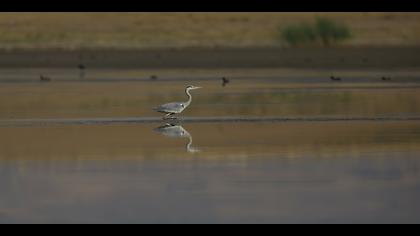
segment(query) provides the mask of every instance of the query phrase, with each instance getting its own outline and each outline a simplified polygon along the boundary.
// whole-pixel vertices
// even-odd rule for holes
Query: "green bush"
[[[344,25],[340,25],[336,23],[331,20],[324,18],[318,18],[316,19],[315,28],[319,38],[321,39],[323,44],[327,46],[331,44],[331,42],[336,42],[344,40],[350,38],[351,36],[349,28]]]
[[[308,25],[304,24],[296,26],[291,26],[284,29],[282,33],[282,37],[286,39],[286,41],[293,45],[296,45],[301,43],[305,43],[312,42],[316,40],[316,34],[312,27]]]
[[[315,24],[313,25],[302,24],[298,25],[292,25],[285,28],[281,30],[281,34],[282,38],[292,45],[306,44],[311,43],[321,42],[325,46],[350,38],[351,34],[350,30],[347,26],[338,24],[331,20],[326,18],[317,18]]]

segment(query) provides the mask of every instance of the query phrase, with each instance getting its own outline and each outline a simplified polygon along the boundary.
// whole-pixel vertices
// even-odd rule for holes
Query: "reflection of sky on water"
[[[65,126],[31,127],[2,127],[0,137],[0,185],[2,189],[0,196],[0,222],[105,222],[124,223],[149,222],[153,223],[250,222],[272,223],[283,222],[306,222],[310,223],[329,222],[375,222],[379,223],[412,222],[419,223],[420,171],[419,126],[418,122],[364,122],[360,123],[329,122],[325,123],[209,124],[168,124],[155,128],[152,124]],[[196,153],[193,157],[186,153],[192,141],[192,133],[198,146],[205,147],[205,151]]]
[[[80,161],[29,161],[25,162],[3,161],[0,170],[0,183],[2,190],[0,197],[0,222],[139,222],[168,223],[190,222],[194,223],[207,222],[307,222],[311,223],[328,222],[378,222],[382,223],[395,222],[419,222],[420,205],[416,203],[420,196],[419,170],[420,164],[419,156],[390,157],[376,156],[360,159],[349,155],[334,159],[286,159],[254,160],[244,165],[236,161],[202,161],[198,159],[187,161]]]

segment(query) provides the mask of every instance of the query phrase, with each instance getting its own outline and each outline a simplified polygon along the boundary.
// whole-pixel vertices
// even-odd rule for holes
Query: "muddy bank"
[[[332,68],[343,69],[414,68],[420,67],[420,47],[389,47],[365,48],[361,47],[353,48],[345,48],[240,48],[225,48],[203,49],[199,48],[177,49],[122,50],[80,50],[74,51],[52,50],[13,50],[0,52],[0,68],[38,68],[42,67],[57,68],[73,68],[83,64],[90,68],[193,68],[281,68],[324,69]]]

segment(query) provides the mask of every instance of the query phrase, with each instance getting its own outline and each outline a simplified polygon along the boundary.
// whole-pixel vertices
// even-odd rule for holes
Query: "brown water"
[[[251,79],[235,81],[223,88],[218,81],[206,80],[197,81],[113,82],[2,83],[0,89],[0,212],[0,223],[279,223],[420,223],[420,206],[417,201],[420,197],[420,122],[416,120],[399,120],[394,118],[420,117],[420,90],[415,83],[333,83],[318,81],[307,83],[290,83]],[[190,118],[191,122],[178,121],[168,125],[153,118],[153,122],[83,123],[66,122],[58,123],[46,120],[115,118],[120,119],[131,117],[146,119],[159,115],[150,110],[153,106],[172,101],[184,101],[183,86],[190,83],[205,86],[202,90],[193,91],[194,101],[184,115]],[[290,117],[282,121],[224,122],[223,117]],[[217,122],[193,122],[195,117],[217,117]],[[336,120],[342,118],[360,117],[360,120]],[[320,118],[324,121],[306,121],[305,118]],[[366,119],[376,117],[387,118],[379,121]],[[43,122],[30,122],[34,119],[44,119]],[[24,126],[16,119],[28,121]]]
[[[185,116],[280,116],[284,117],[295,116],[310,117],[317,116],[362,116],[366,117],[385,116],[410,116],[420,114],[420,98],[419,87],[415,84],[355,84],[351,83],[329,84],[313,83],[303,84],[263,82],[246,80],[234,82],[223,89],[218,81],[203,81],[197,82],[191,81],[169,82],[122,82],[114,83],[86,82],[82,83],[72,82],[42,83],[8,83],[0,85],[0,119],[43,118],[119,117],[147,117],[159,115],[150,109],[165,102],[187,101],[184,91],[185,84],[200,84],[205,89],[193,91],[193,105],[185,112]]]

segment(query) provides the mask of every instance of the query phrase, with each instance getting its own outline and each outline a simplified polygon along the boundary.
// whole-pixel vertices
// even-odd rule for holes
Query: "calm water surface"
[[[91,124],[0,125],[0,223],[328,223],[420,223],[420,121],[333,121],[317,122],[289,121],[285,122],[187,123]],[[202,81],[206,89],[194,92],[195,101],[185,115],[192,117],[212,116],[345,117],[420,117],[420,90],[403,84],[384,85],[336,84],[276,84],[237,82],[223,88],[217,83]],[[44,118],[123,117],[145,117],[156,116],[149,108],[162,103],[186,99],[182,92],[185,82],[131,83],[101,83],[1,84],[0,120]]]

